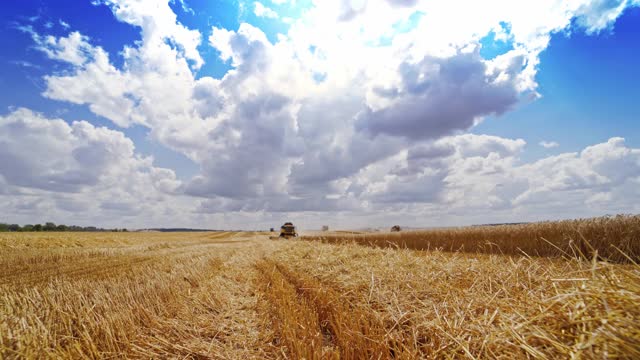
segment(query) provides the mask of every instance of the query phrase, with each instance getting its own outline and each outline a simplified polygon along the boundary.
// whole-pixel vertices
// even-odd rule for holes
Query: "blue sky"
[[[639,102],[640,8],[635,1],[586,1],[574,4],[524,3],[519,7],[489,3],[483,8],[468,3],[463,11],[447,2],[357,1],[301,1],[111,0],[97,1],[27,0],[0,4],[0,114],[8,146],[0,156],[0,197],[6,197],[4,211],[14,222],[31,222],[52,214],[60,222],[122,224],[137,227],[166,224],[185,226],[206,222],[214,226],[231,226],[229,217],[260,226],[283,216],[296,216],[312,226],[334,221],[351,228],[385,220],[413,219],[410,225],[461,224],[597,215],[615,212],[635,212],[640,160]],[[57,126],[54,119],[66,121],[69,139],[39,148],[21,147],[29,136]],[[82,119],[91,126],[91,135],[76,128]],[[529,171],[551,171],[531,180]],[[21,120],[29,131],[13,132]],[[33,160],[41,153],[60,158]],[[623,165],[625,178],[612,174]],[[101,164],[90,175],[87,164]],[[122,177],[141,182],[123,185]],[[108,56],[108,62],[98,61],[102,52]],[[27,166],[13,167],[28,157]],[[56,168],[41,165],[49,160]]]
[[[636,64],[640,58],[640,8],[633,8],[628,10],[616,21],[615,28],[596,35],[588,35],[583,32],[560,33],[553,35],[550,46],[541,54],[541,63],[537,78],[541,98],[501,117],[489,119],[473,131],[509,137],[520,137],[534,145],[543,140],[557,141],[560,145],[554,151],[576,151],[586,146],[617,136],[624,136],[628,144],[637,147],[640,143],[640,124],[638,120],[640,105],[636,99],[640,98],[640,87],[638,83],[640,68]],[[535,156],[543,156],[544,152],[536,152]]]

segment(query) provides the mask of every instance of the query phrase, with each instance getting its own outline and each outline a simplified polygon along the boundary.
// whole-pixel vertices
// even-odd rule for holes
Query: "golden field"
[[[396,234],[335,234],[330,243],[299,240],[270,240],[267,233],[200,232],[194,233],[0,233],[0,358],[99,358],[302,359],[529,358],[640,358],[640,267],[632,262],[637,253],[628,253],[629,258],[612,257],[611,263],[592,256],[528,256],[552,254],[511,251],[470,252],[467,244],[487,239],[478,237],[465,243],[464,252],[458,251],[458,243],[453,247],[430,245],[429,250],[415,250],[407,246],[361,246],[359,237],[418,237],[413,231]],[[511,238],[521,250],[537,237],[517,227],[518,235]],[[638,245],[631,236],[627,247],[613,239],[615,226],[602,230],[618,248],[627,250]],[[497,235],[507,230],[497,227]],[[464,238],[457,233],[451,239]]]
[[[571,258],[584,258],[589,259],[595,255],[599,258],[614,262],[640,262],[640,215],[617,215],[619,216],[571,220],[506,225],[476,226],[395,232],[343,232],[321,233],[304,237],[309,240],[317,240],[330,243],[353,242],[370,246],[407,248],[417,250],[439,250],[457,252],[488,253],[533,256],[559,256]]]

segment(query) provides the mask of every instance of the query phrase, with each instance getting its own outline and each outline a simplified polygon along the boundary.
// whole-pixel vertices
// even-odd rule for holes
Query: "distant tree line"
[[[12,224],[0,223],[0,232],[66,232],[64,231],[73,232],[127,232],[127,229],[109,229],[99,228],[92,226],[85,227],[72,225],[68,226],[63,224],[57,225],[52,222],[48,222],[43,225],[41,224],[28,224],[21,226],[17,224]]]

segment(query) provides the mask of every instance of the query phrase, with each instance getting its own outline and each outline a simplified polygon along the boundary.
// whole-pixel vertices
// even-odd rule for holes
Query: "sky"
[[[0,2],[0,222],[25,224],[46,222],[105,227],[190,227],[220,229],[265,229],[291,220],[303,229],[386,227],[396,224],[415,227],[447,226],[576,218],[640,212],[640,0],[539,0],[535,1],[353,0],[23,0]]]

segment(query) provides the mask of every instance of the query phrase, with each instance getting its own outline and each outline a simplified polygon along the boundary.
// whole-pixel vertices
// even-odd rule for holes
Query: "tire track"
[[[321,359],[362,359],[415,358],[416,351],[406,344],[401,344],[387,337],[388,331],[372,310],[349,303],[338,290],[327,286],[313,278],[293,271],[284,264],[269,260],[263,260],[255,266],[261,275],[259,286],[267,303],[266,308],[273,323],[276,336],[272,341],[292,358]]]
[[[216,359],[267,359],[276,358],[263,339],[261,329],[266,325],[261,323],[257,308],[260,294],[255,289],[257,272],[255,266],[256,261],[263,255],[273,251],[272,245],[254,241],[260,237],[252,236],[242,236],[239,241],[233,241],[241,247],[224,247],[219,251],[208,253],[210,266],[197,272],[191,279],[185,279],[191,287],[186,295],[180,301],[180,306],[172,317],[158,319],[152,327],[145,329],[144,334],[134,343],[128,356],[138,358],[173,358]]]

